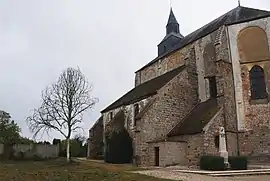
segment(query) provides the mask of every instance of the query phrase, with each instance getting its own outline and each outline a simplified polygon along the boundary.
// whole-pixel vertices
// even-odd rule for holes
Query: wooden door
[[[155,166],[159,166],[159,147],[155,147]]]

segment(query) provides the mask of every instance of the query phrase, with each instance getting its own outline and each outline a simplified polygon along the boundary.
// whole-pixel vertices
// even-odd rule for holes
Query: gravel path
[[[171,170],[165,169],[154,169],[156,170],[151,170],[139,171],[133,172],[147,175],[159,178],[169,179],[173,180],[190,181],[270,181],[270,175],[249,176],[233,177],[214,177],[196,174],[191,174],[176,172]]]

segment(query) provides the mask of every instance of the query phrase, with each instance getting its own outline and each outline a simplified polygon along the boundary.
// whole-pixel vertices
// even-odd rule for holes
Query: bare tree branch
[[[98,99],[91,97],[92,86],[90,85],[85,77],[79,69],[69,68],[63,71],[56,83],[49,86],[42,92],[42,102],[41,106],[33,111],[33,115],[28,117],[27,120],[30,129],[34,134],[35,137],[42,131],[47,133],[52,130],[58,131],[61,134],[68,140],[73,132],[76,130],[81,129],[80,124],[83,120],[83,113],[89,109],[93,108],[93,106],[97,103]]]

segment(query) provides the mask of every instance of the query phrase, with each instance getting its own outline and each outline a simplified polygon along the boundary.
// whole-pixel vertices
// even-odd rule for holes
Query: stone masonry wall
[[[159,161],[159,165],[163,167],[165,166],[169,166],[177,164],[182,164],[182,165],[186,164],[186,156],[185,158],[187,147],[187,143],[185,142],[175,142],[165,141],[167,142],[163,142],[153,143],[149,144],[149,150],[148,148],[149,154],[149,165],[155,165],[155,147],[159,147],[159,155],[160,153]]]
[[[36,155],[37,156],[44,158],[57,158],[59,155],[59,145],[55,145],[39,144],[16,144],[12,146],[15,152],[14,154],[18,156],[21,151],[23,153],[25,157],[30,157],[30,158]],[[2,144],[0,144],[0,156],[4,151],[4,145]]]
[[[219,128],[222,126],[224,126],[224,114],[223,109],[220,109],[217,113],[204,128],[204,145],[203,154],[206,155],[218,155],[219,148],[218,145],[215,144],[215,137],[219,137]]]
[[[185,62],[184,60],[188,52],[189,52],[190,46],[188,46],[171,54],[159,60],[150,66],[147,67],[137,72],[136,71],[135,82],[135,86],[136,86],[154,78],[172,70],[180,66],[185,64]]]
[[[185,142],[186,144],[186,153],[187,154],[183,155],[185,159],[179,164],[181,165],[192,166],[197,165],[199,164],[200,156],[203,155],[204,147],[204,134],[200,133],[202,134],[189,135],[185,135],[170,137],[169,140],[172,141],[177,142],[175,141],[181,142]],[[175,154],[178,154],[176,151]],[[180,152],[183,153],[185,152]]]
[[[269,127],[270,107],[269,98],[264,100],[251,100],[249,72],[254,65],[259,65],[264,69],[267,94],[270,95],[270,75],[269,71],[270,63],[270,54],[269,50],[270,42],[270,17],[261,19],[235,25],[229,26],[228,29],[230,39],[231,53],[233,62],[234,80],[237,83],[235,89],[237,100],[237,117],[238,123],[241,127],[242,133],[239,134],[241,154],[250,155],[268,154],[270,151],[270,134]]]
[[[218,78],[219,76],[218,82],[218,86],[220,90],[220,94],[218,98],[218,101],[219,105],[223,107],[225,116],[224,124],[225,126],[225,130],[231,132],[236,132],[237,130],[237,125],[236,108],[236,104],[234,90],[234,86],[232,70],[232,65],[226,61],[222,60],[217,61],[218,73]]]
[[[241,65],[242,78],[243,86],[243,95],[245,118],[245,126],[248,131],[241,134],[240,138],[241,144],[241,153],[246,155],[261,154],[266,154],[270,153],[270,105],[269,100],[261,102],[256,103],[256,102],[252,103],[250,99],[250,90],[249,69],[253,66],[249,64]],[[269,87],[269,83],[270,77],[269,70],[265,67],[269,67],[270,62],[261,62],[255,64],[262,66],[265,70],[265,74],[266,86]],[[268,91],[268,96],[269,94],[269,88]]]
[[[188,73],[188,69],[184,69],[181,73],[172,80],[159,91],[155,101],[151,107],[143,116],[137,123],[137,130],[141,132],[136,133],[136,155],[140,155],[140,161],[142,165],[148,165],[149,161],[148,145],[147,142],[152,140],[164,138],[169,131],[180,119],[181,121],[190,109],[197,103],[198,99],[197,95],[194,92],[192,86],[194,86],[192,78],[191,79],[192,75]]]
[[[235,86],[235,90],[236,96],[235,94],[237,104],[236,105],[238,126],[239,130],[244,131],[249,124],[246,116],[247,112],[246,104],[244,101],[242,76],[241,72],[243,68],[242,69],[242,64],[246,64],[265,61],[269,53],[264,52],[269,48],[260,47],[265,45],[267,41],[269,46],[270,32],[270,17],[265,18],[243,23],[229,26],[228,29],[228,33],[230,41],[231,52],[233,69]],[[266,34],[266,38],[262,38],[262,34]],[[266,33],[259,33],[263,30]],[[252,44],[248,43],[248,42],[252,41]],[[253,47],[254,50],[249,50]],[[244,32],[245,36],[242,36]]]

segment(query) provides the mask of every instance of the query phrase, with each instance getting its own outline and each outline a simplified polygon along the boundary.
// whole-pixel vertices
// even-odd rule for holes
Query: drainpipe
[[[239,137],[239,133],[238,129],[239,131],[238,125],[237,114],[236,116],[236,134],[237,140],[236,138],[237,144],[237,155],[240,156],[240,148]],[[231,62],[232,62],[233,62],[231,52],[230,42],[228,28],[226,25],[226,28],[227,41],[229,52],[229,56],[231,60]],[[234,89],[236,85],[234,84],[234,80],[233,65],[232,68],[232,74]],[[235,108],[237,107],[236,98],[235,100]],[[235,97],[235,88],[234,90],[234,99]],[[230,63],[232,64],[233,64],[233,63]]]

